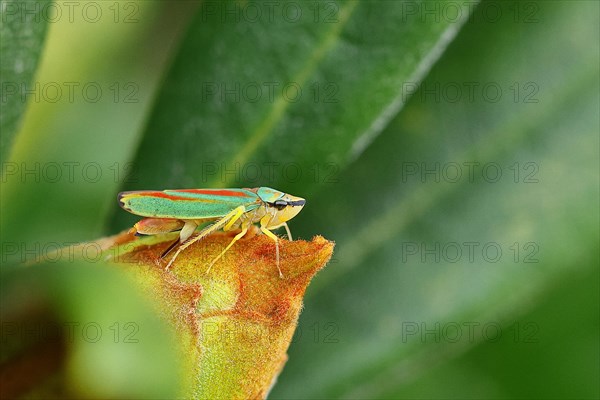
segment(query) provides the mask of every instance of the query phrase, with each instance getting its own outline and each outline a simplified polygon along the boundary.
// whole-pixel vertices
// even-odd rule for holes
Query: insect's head
[[[257,192],[258,196],[263,200],[267,207],[269,212],[273,217],[269,225],[272,226],[278,226],[288,221],[296,216],[301,211],[305,204],[305,199],[268,188],[264,187],[260,187]]]
[[[274,219],[271,222],[272,225],[278,225],[288,221],[293,218],[301,211],[305,204],[305,199],[287,194],[286,193],[283,197],[267,205],[273,210]]]

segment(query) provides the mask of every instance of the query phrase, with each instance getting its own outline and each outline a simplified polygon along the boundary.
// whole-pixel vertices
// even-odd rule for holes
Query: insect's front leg
[[[278,237],[274,234],[267,228],[270,221],[272,217],[269,215],[265,215],[260,221],[260,230],[266,235],[270,238],[275,241],[276,247],[276,263],[280,278],[284,278],[280,268],[279,243]]]
[[[286,222],[284,222],[280,224],[275,226],[269,226],[267,223],[268,228],[266,229],[273,230],[283,227],[285,228],[288,238],[289,242],[293,240],[291,232]]]
[[[289,227],[285,221],[282,225],[285,227],[287,235],[288,235],[288,240],[291,241],[293,240],[292,237],[291,231],[290,231]]]

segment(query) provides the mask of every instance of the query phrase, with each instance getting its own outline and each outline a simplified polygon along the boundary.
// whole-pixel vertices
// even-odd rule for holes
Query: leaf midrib
[[[251,156],[259,147],[263,143],[272,135],[274,128],[281,119],[290,105],[290,102],[285,99],[282,93],[279,93],[273,103],[273,106],[263,120],[252,132],[241,148],[237,151],[226,165],[241,165],[248,161]],[[291,80],[300,86],[303,86],[316,69],[319,64],[333,47],[338,43],[343,29],[346,25],[358,4],[358,0],[352,0],[345,3],[345,5],[340,9],[339,22],[333,25],[331,29],[324,35],[319,46],[316,47],[304,65]],[[221,180],[212,182],[211,186],[218,185]]]

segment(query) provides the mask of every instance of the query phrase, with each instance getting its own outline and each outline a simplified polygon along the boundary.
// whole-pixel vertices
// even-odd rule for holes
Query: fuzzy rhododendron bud
[[[284,277],[278,276],[275,243],[265,235],[251,235],[239,241],[207,272],[208,267],[231,240],[231,234],[222,232],[211,235],[181,252],[169,270],[164,270],[170,255],[163,259],[159,258],[174,238],[163,236],[138,238],[127,232],[112,238],[113,261],[122,265],[134,275],[146,294],[154,300],[160,312],[175,328],[186,373],[182,387],[182,396],[198,398],[265,398],[287,360],[286,354],[296,327],[304,293],[311,279],[325,265],[332,255],[334,244],[317,235],[312,241],[280,241],[280,268]]]

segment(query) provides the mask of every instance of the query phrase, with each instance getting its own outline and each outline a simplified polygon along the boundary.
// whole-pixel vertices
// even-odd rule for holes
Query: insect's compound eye
[[[284,208],[287,207],[288,204],[287,201],[283,200],[276,200],[273,204],[276,209],[280,210]]]

